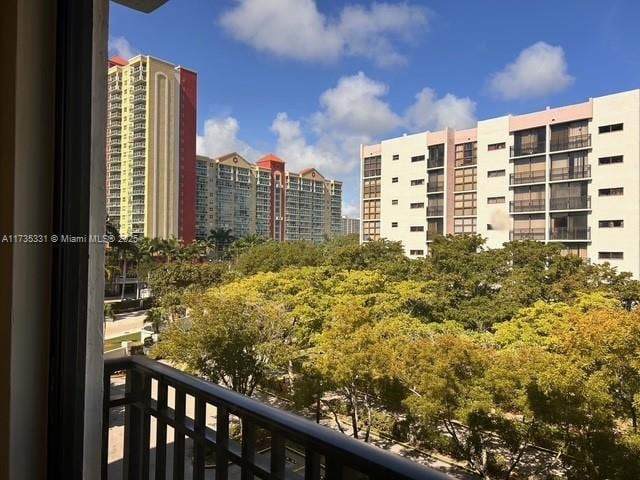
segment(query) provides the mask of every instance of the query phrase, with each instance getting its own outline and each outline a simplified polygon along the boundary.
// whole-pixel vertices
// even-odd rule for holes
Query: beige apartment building
[[[640,89],[591,99],[583,103],[522,115],[510,115],[478,122],[475,128],[464,130],[449,129],[404,136],[361,147],[361,242],[383,238],[402,242],[408,256],[419,257],[428,254],[429,244],[436,235],[478,233],[487,239],[489,248],[499,248],[507,241],[528,239],[561,243],[565,252],[577,255],[595,263],[608,262],[622,271],[629,271],[638,279],[640,271]]]
[[[196,238],[205,239],[211,230],[218,228],[230,229],[234,237],[240,238],[250,234],[257,234],[276,241],[301,240],[319,243],[342,232],[342,182],[328,179],[312,168],[297,173],[286,171],[284,161],[274,155],[267,155],[253,164],[235,152],[216,158],[198,156],[196,171],[197,184],[196,207]]]

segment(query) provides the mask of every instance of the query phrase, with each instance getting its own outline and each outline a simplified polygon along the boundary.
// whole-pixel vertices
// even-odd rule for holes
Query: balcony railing
[[[591,231],[590,227],[577,228],[573,227],[556,227],[550,229],[549,234],[550,240],[591,240]]]
[[[515,229],[510,232],[510,241],[526,240],[530,240],[545,241],[545,228],[527,228],[525,229]]]
[[[444,190],[444,182],[430,181],[428,182],[427,183],[427,192],[440,192]]]
[[[444,212],[444,207],[441,205],[429,205],[431,206],[427,206],[427,216],[443,216]]]
[[[510,147],[510,157],[528,156],[537,154],[544,153],[546,148],[545,141],[538,141],[534,142],[530,142],[517,144]]]
[[[429,158],[427,161],[427,167],[428,169],[437,168],[443,168],[444,166],[444,158],[437,158],[433,159]]]
[[[510,174],[510,185],[524,184],[533,183],[538,183],[545,182],[546,178],[546,173],[543,169],[539,171],[533,171],[519,172]]]
[[[557,151],[575,149],[583,148],[587,148],[591,146],[591,134],[583,134],[560,138],[552,138],[550,145],[550,151]]]
[[[444,234],[440,231],[434,230],[427,230],[426,235],[426,240],[429,241],[433,241],[435,237],[439,235],[443,235]]]
[[[238,478],[281,480],[292,478],[309,479],[353,480],[358,479],[414,480],[447,479],[446,475],[331,430],[310,421],[183,373],[171,367],[144,357],[135,356],[105,361],[103,417],[102,479],[109,479],[109,421],[111,410],[124,408],[124,443],[122,465],[123,478],[132,479],[148,478],[155,472],[155,478],[185,479],[185,470],[197,479],[209,478],[221,479]],[[113,398],[111,394],[111,376],[118,371],[126,374],[124,397]],[[241,441],[232,438],[230,431],[234,426],[231,415],[240,421],[242,436]],[[264,442],[268,448],[259,448],[257,433],[265,431]],[[155,442],[150,441],[152,418],[155,424]],[[168,426],[175,433],[173,443],[168,442]],[[215,431],[207,419],[215,412]],[[193,455],[189,454],[185,435],[193,446]]]
[[[571,197],[550,198],[550,210],[564,210],[587,209],[591,208],[591,196],[569,196]]]
[[[545,209],[545,199],[527,199],[525,200],[518,200],[510,202],[510,212],[515,213],[523,212],[544,211]]]
[[[591,165],[582,165],[584,166],[570,167],[556,168],[552,168],[550,172],[550,180],[552,181],[565,180],[587,178],[591,177]]]

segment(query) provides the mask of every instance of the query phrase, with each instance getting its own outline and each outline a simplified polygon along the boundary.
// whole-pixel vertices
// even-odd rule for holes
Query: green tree
[[[245,395],[252,395],[256,387],[268,375],[275,375],[282,370],[290,353],[286,340],[290,333],[290,325],[283,310],[276,304],[250,298],[242,292],[226,292],[222,295],[217,289],[212,289],[203,294],[189,296],[186,303],[189,310],[189,318],[169,324],[154,352],[155,356],[163,357],[185,366],[187,370],[203,377],[209,381],[220,384]]]
[[[215,245],[216,250],[218,258],[221,258],[225,250],[236,238],[232,235],[232,229],[218,228],[216,229],[211,229],[207,237],[207,240]]]

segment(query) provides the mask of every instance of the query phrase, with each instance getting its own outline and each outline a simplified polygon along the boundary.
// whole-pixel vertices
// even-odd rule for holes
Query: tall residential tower
[[[196,193],[196,118],[197,76],[195,72],[149,56],[139,55],[127,61],[117,56],[109,60],[108,79],[107,163],[107,214],[122,236],[179,237],[189,244],[195,237]]]
[[[475,128],[464,130],[449,129],[405,136],[362,147],[361,197],[362,207],[361,241],[383,238],[402,241],[407,254],[414,257],[426,255],[434,235],[477,233],[488,239],[488,247],[497,248],[507,241],[527,239],[561,243],[565,252],[578,255],[593,262],[606,262],[640,277],[640,89],[591,99],[584,103],[523,115],[507,116],[478,122]]]

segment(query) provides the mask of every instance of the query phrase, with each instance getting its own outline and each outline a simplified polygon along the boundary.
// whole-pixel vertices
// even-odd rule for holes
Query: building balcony
[[[428,159],[427,162],[427,169],[444,168],[444,159],[442,158],[437,158],[435,159]]]
[[[550,172],[550,181],[559,181],[575,179],[585,179],[591,177],[591,165],[582,165],[584,166],[574,167],[552,168]]]
[[[572,196],[568,197],[552,198],[550,200],[550,210],[572,210],[591,209],[591,196]]]
[[[431,193],[436,192],[440,192],[444,191],[444,182],[433,181],[429,181],[428,183],[427,181],[427,192]]]
[[[587,240],[587,241],[591,239],[591,231],[590,227],[579,228],[571,227],[557,227],[549,229],[549,239],[552,240]]]
[[[441,205],[433,205],[431,206],[427,206],[427,216],[443,216],[444,214],[444,207]]]
[[[546,172],[543,170],[539,171],[533,171],[519,172],[510,174],[510,185],[515,185],[535,183],[544,183],[546,179]]]
[[[122,104],[120,103],[110,103],[109,108],[110,111],[120,110],[122,108]]]
[[[545,199],[528,199],[524,200],[516,200],[510,202],[510,212],[513,213],[536,212],[545,210]]]
[[[525,229],[515,229],[510,232],[510,241],[530,240],[543,241],[545,240],[545,228],[527,228]]]
[[[146,100],[146,95],[144,94],[138,94],[133,97],[133,101],[134,103],[145,102]]]
[[[343,479],[378,478],[388,480],[443,480],[449,478],[445,475],[292,414],[186,374],[171,367],[142,356],[132,356],[105,361],[103,416],[102,478],[115,478],[119,468],[125,478],[173,478],[226,478],[279,479]],[[108,419],[113,410],[124,409],[122,460],[109,462],[109,452],[114,435],[110,435]],[[112,377],[117,372],[125,373],[124,395],[114,396]],[[242,439],[236,439],[229,433],[241,424]]]
[[[436,236],[443,235],[443,232],[438,230],[427,230],[426,234],[426,238],[427,242],[430,242],[434,240]]]
[[[135,123],[133,126],[133,130],[136,131],[144,130],[145,128],[145,123],[143,122],[141,123]]]
[[[537,142],[533,142],[517,144],[510,147],[510,157],[514,157],[527,156],[539,154],[544,153],[546,149],[545,141],[539,141]]]
[[[551,152],[575,149],[587,148],[591,147],[591,134],[584,134],[580,135],[576,135],[563,138],[559,139],[552,139],[550,145],[550,150]]]

